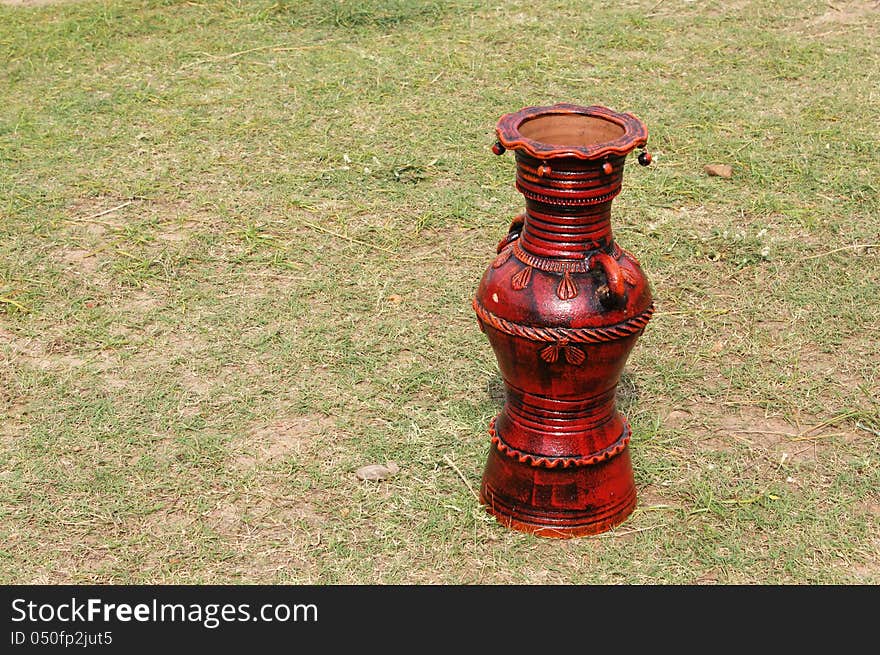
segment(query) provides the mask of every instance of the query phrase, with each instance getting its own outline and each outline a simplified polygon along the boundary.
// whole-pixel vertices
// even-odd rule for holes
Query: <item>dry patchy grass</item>
[[[247,3],[82,2],[27,9],[0,7],[0,43],[8,59],[1,73],[9,100],[0,111],[0,477],[0,579],[7,582],[526,583],[875,583],[879,580],[878,479],[878,171],[870,128],[877,101],[876,4],[641,3],[625,8],[546,4],[365,0],[358,2]],[[491,351],[477,327],[468,301],[503,229],[522,204],[512,187],[513,163],[488,154],[496,118],[521,106],[566,100],[633,110],[648,123],[657,166],[629,169],[614,217],[619,243],[639,256],[654,288],[659,310],[629,361],[619,398],[634,427],[633,452],[640,506],[626,524],[602,536],[559,542],[511,533],[486,516],[459,475],[477,487],[488,441],[484,426],[500,406],[500,382]],[[367,462],[399,462],[400,474],[380,483],[360,483],[352,472]],[[719,160],[735,167],[731,180],[705,177],[703,164]],[[526,57],[513,48],[510,25],[532,45]]]

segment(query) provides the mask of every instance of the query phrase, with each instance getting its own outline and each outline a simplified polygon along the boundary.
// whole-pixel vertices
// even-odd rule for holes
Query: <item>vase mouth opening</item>
[[[569,147],[587,147],[594,146],[617,140],[625,134],[624,128],[617,124],[601,118],[580,114],[548,114],[528,119],[520,125],[519,130],[521,135],[544,146]]]
[[[496,130],[499,142],[507,149],[520,151],[535,158],[544,159],[571,157],[587,160],[603,159],[612,156],[624,156],[636,148],[645,146],[647,139],[647,130],[641,120],[629,113],[619,113],[600,106],[584,107],[561,103],[544,107],[528,107],[514,113],[506,114],[499,119]]]

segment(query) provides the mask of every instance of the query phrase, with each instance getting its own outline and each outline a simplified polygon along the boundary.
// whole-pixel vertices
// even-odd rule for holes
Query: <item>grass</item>
[[[880,410],[877,373],[880,278],[876,130],[880,61],[876,2],[645,2],[610,8],[598,3],[362,0],[205,2],[74,2],[0,8],[0,377],[0,581],[7,583],[492,583],[847,584],[880,582]],[[470,298],[521,198],[513,188],[513,161],[489,153],[496,118],[524,106],[561,101],[606,105],[644,118],[656,164],[644,170],[631,162],[613,214],[617,241],[641,258],[659,309],[629,360],[618,397],[634,428],[632,454],[641,506],[627,522],[602,536],[559,542],[507,531],[483,512],[464,481],[477,488],[488,445],[486,424],[502,403],[495,359],[471,312]],[[364,463],[398,461],[401,474],[381,483],[360,483],[352,472]],[[730,180],[705,176],[706,163],[732,164]]]

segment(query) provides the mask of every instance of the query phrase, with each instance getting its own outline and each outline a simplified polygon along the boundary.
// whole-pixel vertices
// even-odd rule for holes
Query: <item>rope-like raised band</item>
[[[543,456],[525,452],[512,447],[505,443],[497,433],[495,427],[497,416],[490,421],[488,430],[492,444],[503,454],[516,459],[520,462],[539,467],[552,469],[587,466],[592,465],[608,460],[622,452],[627,446],[631,437],[631,429],[625,418],[621,417],[623,421],[623,431],[619,439],[609,446],[591,454],[577,457],[567,456]]]
[[[519,336],[533,341],[557,343],[565,340],[569,343],[596,343],[626,338],[643,330],[649,321],[654,311],[653,303],[645,310],[633,317],[609,327],[601,328],[538,327],[525,325],[506,320],[488,311],[474,298],[472,305],[480,321],[502,332],[515,336]]]

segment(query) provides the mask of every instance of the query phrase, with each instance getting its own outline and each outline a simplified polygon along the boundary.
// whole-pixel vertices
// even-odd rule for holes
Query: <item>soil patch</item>
[[[290,455],[301,455],[313,450],[322,434],[334,427],[331,418],[318,414],[310,415],[289,417],[276,420],[268,424],[256,428],[238,442],[232,444],[232,448],[240,453],[235,460],[240,467],[249,467],[277,462]]]

